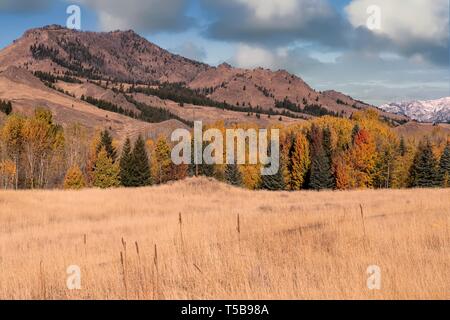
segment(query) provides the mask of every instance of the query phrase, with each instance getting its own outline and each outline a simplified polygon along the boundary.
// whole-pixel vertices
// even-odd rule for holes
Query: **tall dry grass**
[[[190,179],[170,185],[143,189],[88,190],[78,192],[48,191],[0,192],[0,299],[27,299],[331,299],[409,299],[450,299],[450,190],[434,190],[327,192],[270,193],[242,190],[204,179]],[[78,265],[81,269],[82,290],[71,291],[66,288],[66,270],[69,265]],[[367,267],[378,264],[382,271],[382,290],[371,291],[367,287]]]

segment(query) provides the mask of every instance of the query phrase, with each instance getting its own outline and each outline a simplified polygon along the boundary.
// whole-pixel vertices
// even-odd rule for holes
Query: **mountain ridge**
[[[262,68],[250,69],[235,68],[227,63],[215,67],[174,54],[152,43],[131,30],[123,31],[99,32],[70,30],[56,24],[44,27],[27,30],[22,36],[0,52],[0,72],[5,71],[12,66],[22,68],[32,73],[39,72],[47,77],[56,77],[55,83],[49,86],[74,96],[81,92],[90,92],[95,99],[106,100],[112,104],[116,104],[124,109],[139,113],[129,102],[136,99],[138,92],[125,91],[136,88],[151,88],[160,90],[165,84],[179,84],[184,94],[194,96],[194,101],[202,101],[197,107],[194,102],[191,107],[199,110],[192,113],[201,118],[212,120],[210,107],[231,111],[221,117],[216,111],[216,120],[239,121],[245,119],[244,114],[253,115],[249,120],[265,123],[259,116],[255,118],[253,114],[284,115],[279,118],[307,119],[318,116],[327,115],[347,117],[360,110],[374,107],[344,94],[334,91],[317,92],[299,77],[284,70],[274,71]],[[186,118],[186,111],[179,112],[169,99],[161,103],[150,93],[151,101],[157,101],[161,107]],[[403,116],[380,112],[383,117],[388,118],[396,124],[409,120]],[[66,84],[70,79],[83,84],[91,83],[85,86]],[[179,109],[188,101],[177,101]],[[94,85],[104,88],[89,90]]]
[[[420,122],[431,123],[431,122],[448,123],[450,122],[450,97],[439,98],[441,99],[429,100],[418,100],[399,102],[395,102],[387,104],[381,105],[379,108],[384,111],[398,114],[406,116],[412,119]]]

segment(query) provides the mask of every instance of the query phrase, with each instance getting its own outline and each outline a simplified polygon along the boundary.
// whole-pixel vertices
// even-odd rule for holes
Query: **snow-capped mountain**
[[[394,103],[386,104],[379,107],[382,111],[393,113],[400,114],[408,117],[414,120],[421,122],[445,123],[450,122],[450,97],[447,97],[435,100],[423,101],[417,101]]]

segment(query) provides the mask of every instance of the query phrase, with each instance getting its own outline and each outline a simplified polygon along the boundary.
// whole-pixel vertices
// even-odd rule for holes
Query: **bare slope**
[[[132,118],[99,109],[78,99],[69,96],[46,87],[42,82],[27,71],[23,69],[14,67],[10,67],[0,74],[0,99],[9,100],[13,102],[14,111],[30,115],[36,107],[45,107],[51,110],[54,115],[57,122],[65,126],[74,123],[79,123],[90,129],[101,128],[109,128],[119,137],[123,139],[127,136],[134,136],[139,134],[143,134],[147,136],[154,136],[160,134],[164,134],[168,135],[172,129],[185,127],[185,125],[176,120],[172,120],[158,124],[152,124],[136,120]]]

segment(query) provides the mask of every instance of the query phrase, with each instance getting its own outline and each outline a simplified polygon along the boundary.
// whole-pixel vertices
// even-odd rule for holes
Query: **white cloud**
[[[343,28],[342,21],[335,9],[330,5],[329,0],[201,0],[203,7],[215,13],[215,19],[208,27],[208,35],[221,40],[231,40],[256,44],[269,43],[284,44],[289,43],[294,39],[304,38],[316,42],[337,43],[341,41],[335,36],[330,36],[330,31]]]
[[[280,18],[284,17],[289,16],[298,12],[300,5],[300,1],[294,0],[235,0],[235,2],[240,3],[244,5],[250,9],[256,19],[266,20],[274,18]]]
[[[412,42],[421,41],[431,42],[436,45],[446,45],[448,42],[449,8],[449,4],[448,0],[353,0],[345,9],[351,24],[355,27],[366,26],[368,18],[367,7],[374,5],[380,6],[381,12],[381,29],[374,32],[380,33],[401,45],[407,45]]]
[[[275,65],[276,55],[268,50],[259,47],[251,46],[244,44],[240,44],[237,48],[235,56],[232,59],[233,64],[239,67],[244,68],[254,68],[258,67],[273,68]]]
[[[129,0],[125,1],[121,0],[74,0],[92,8],[97,11],[101,28],[105,31],[131,29],[141,32],[151,32],[164,31],[183,30],[193,21],[185,15],[187,7],[187,2],[183,0]]]
[[[191,59],[199,61],[204,61],[207,55],[207,54],[204,48],[191,41],[186,41],[179,46],[175,47],[172,51],[185,57]]]

